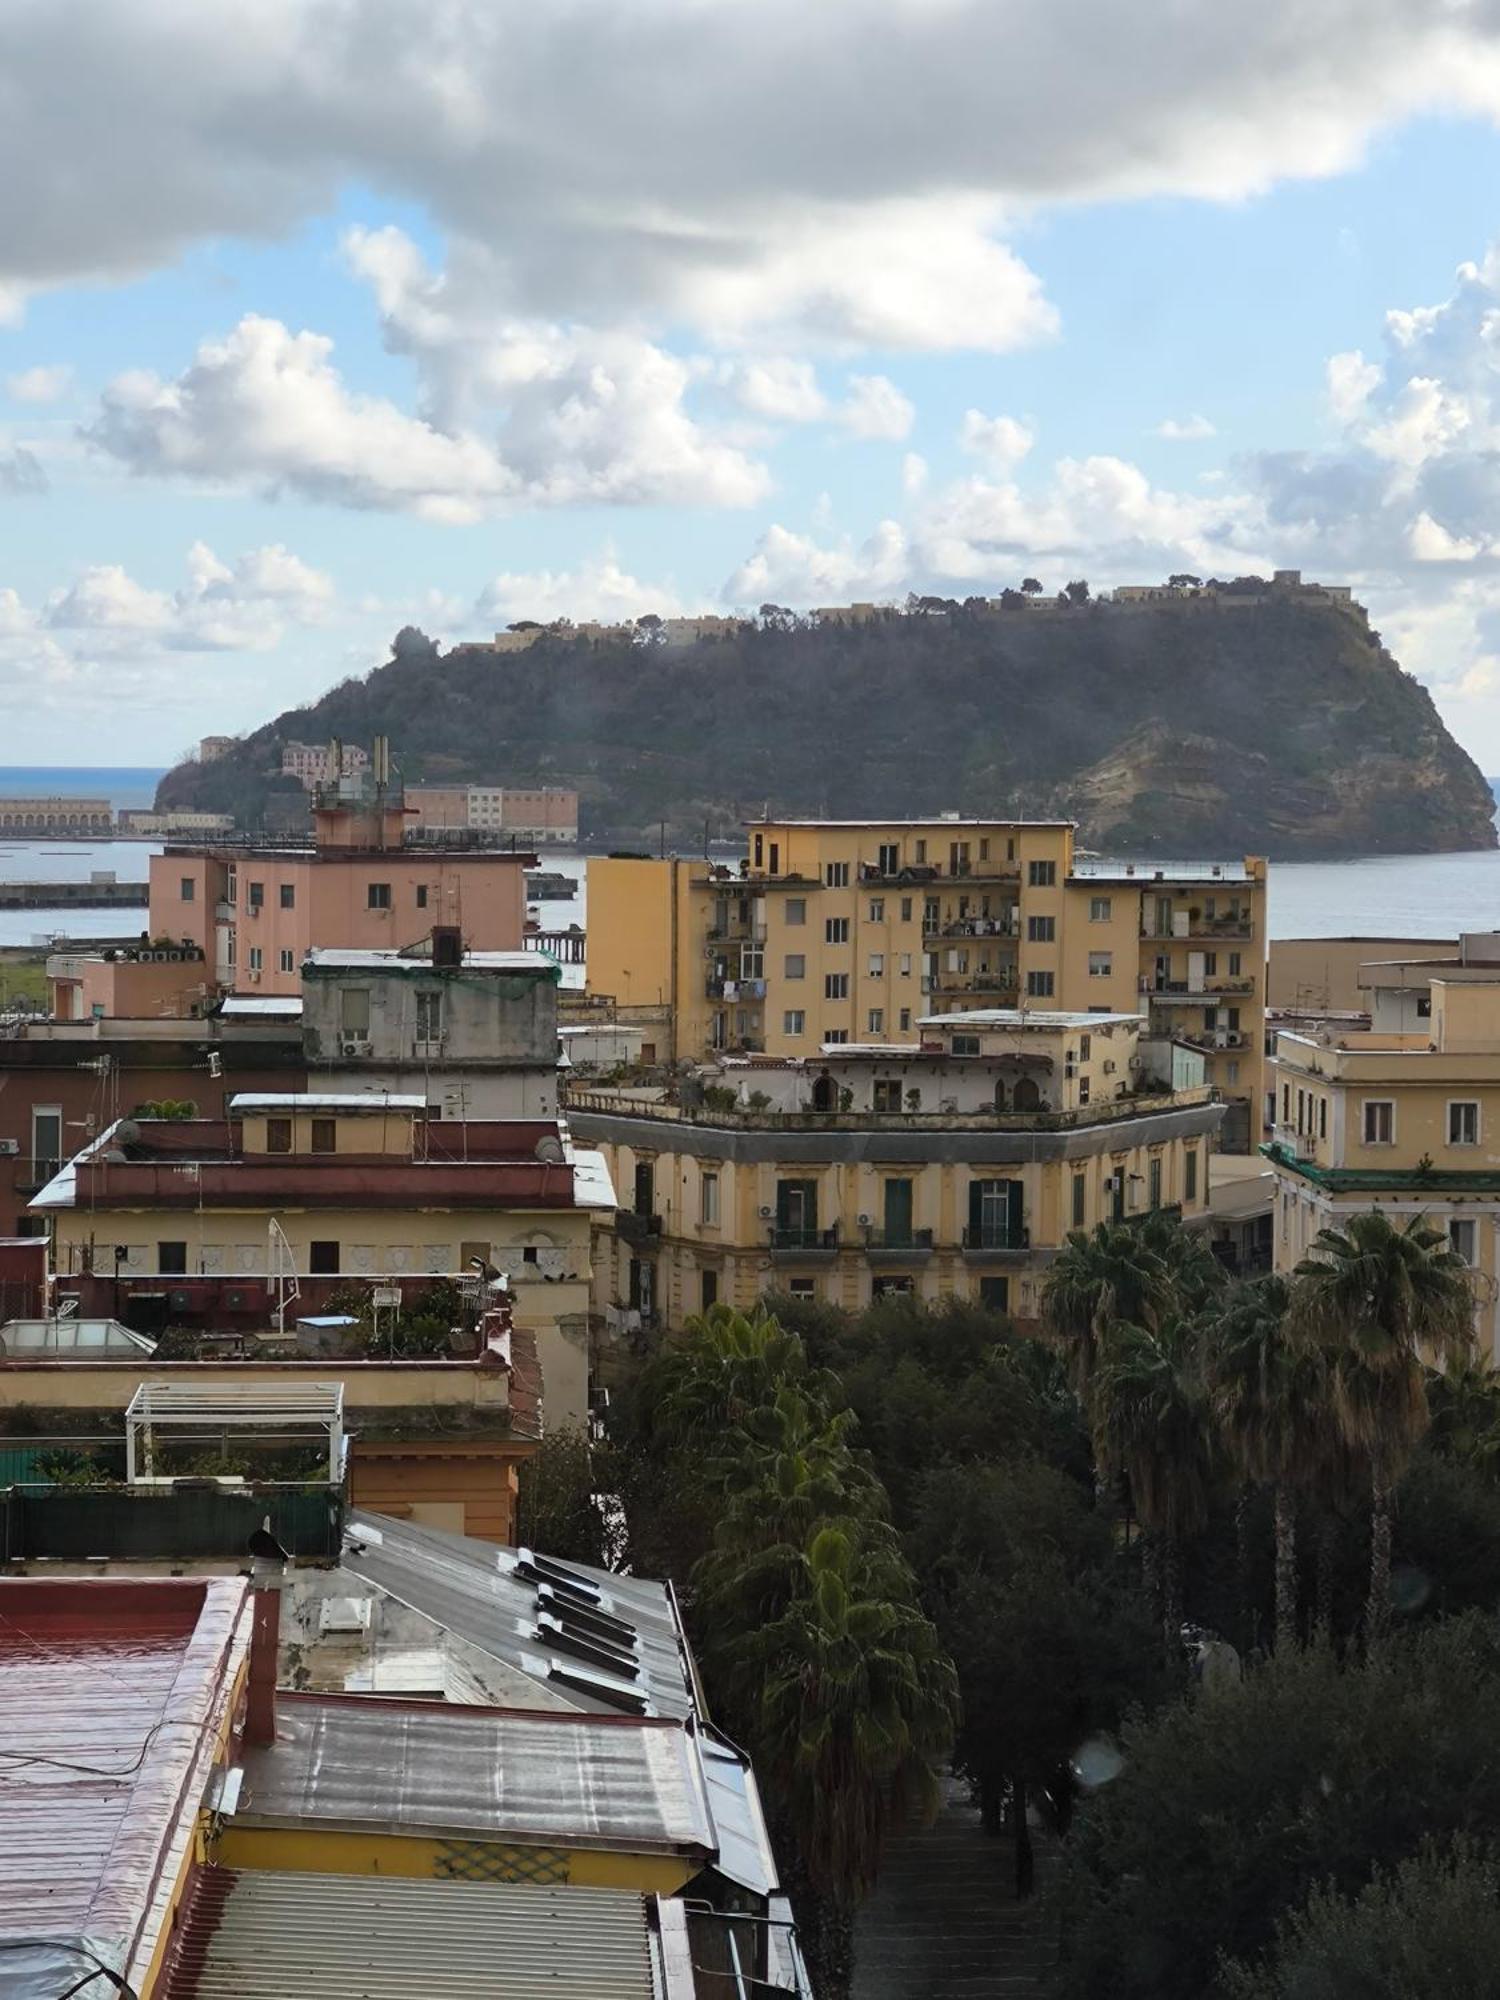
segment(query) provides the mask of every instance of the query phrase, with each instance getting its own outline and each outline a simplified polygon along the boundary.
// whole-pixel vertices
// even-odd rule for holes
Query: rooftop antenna
[[[270,1280],[277,1299],[275,1314],[278,1335],[285,1335],[285,1308],[301,1297],[292,1248],[279,1221],[273,1216],[268,1223]]]

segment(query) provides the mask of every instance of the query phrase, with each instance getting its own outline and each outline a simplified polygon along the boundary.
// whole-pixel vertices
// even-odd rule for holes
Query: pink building
[[[525,912],[524,868],[537,862],[533,853],[404,844],[405,808],[378,795],[374,802],[317,804],[313,847],[169,847],[150,862],[150,934],[195,945],[206,955],[214,984],[221,990],[272,995],[300,993],[300,965],[310,949],[407,948],[425,941],[435,925],[456,927],[470,951],[521,950]]]

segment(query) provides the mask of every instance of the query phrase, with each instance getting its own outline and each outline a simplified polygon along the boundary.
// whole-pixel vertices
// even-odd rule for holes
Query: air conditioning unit
[[[0,1156],[9,1157],[18,1156],[21,1150],[19,1140],[6,1138],[0,1140]]]
[[[859,1226],[866,1227],[870,1225],[871,1221],[871,1217],[867,1214],[860,1214],[857,1219]]]
[[[352,1037],[341,1037],[340,1042],[340,1053],[345,1056],[358,1057],[368,1056],[371,1052],[372,1044],[368,1038]]]
[[[773,1215],[774,1211],[770,1206],[762,1205],[759,1210],[759,1215],[762,1220],[769,1220]]]
[[[251,969],[246,974],[247,982],[251,984],[258,984],[261,980],[261,972],[257,969]]]

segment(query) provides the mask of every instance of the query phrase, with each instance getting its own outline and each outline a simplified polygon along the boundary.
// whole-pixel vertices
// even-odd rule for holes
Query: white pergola
[[[181,1432],[247,1430],[260,1437],[326,1436],[330,1485],[342,1481],[344,1441],[343,1401],[345,1388],[341,1381],[304,1382],[260,1379],[242,1382],[157,1380],[141,1382],[126,1411],[126,1480],[131,1483],[155,1478],[157,1430]]]

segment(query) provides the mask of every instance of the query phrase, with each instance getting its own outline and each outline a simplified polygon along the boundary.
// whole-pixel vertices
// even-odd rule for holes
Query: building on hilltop
[[[551,787],[520,787],[455,784],[406,787],[405,798],[413,829],[421,833],[468,830],[509,837],[528,845],[576,845],[578,830],[578,796],[576,790]]]
[[[631,1312],[673,1328],[720,1299],[744,1309],[767,1291],[786,1291],[856,1311],[886,1293],[967,1298],[1027,1320],[1036,1317],[1038,1285],[1068,1230],[1175,1209],[1194,1227],[1208,1222],[1211,1145],[1224,1113],[1206,1082],[1202,1051],[1170,1040],[1143,1039],[1141,1016],[983,1008],[921,1018],[912,1044],[830,1044],[807,1060],[733,1057],[667,1095],[581,1087],[568,1091],[568,1122],[581,1139],[599,1147],[622,1194],[611,1240],[596,1262],[596,1306],[618,1324]]]
[[[1500,935],[1463,937],[1457,958],[1445,962],[1395,961],[1365,966],[1372,1005],[1368,1029],[1329,1024],[1277,1033],[1270,1081],[1276,1109],[1272,1137],[1262,1150],[1276,1173],[1275,1250],[1277,1269],[1291,1270],[1309,1250],[1320,1228],[1344,1228],[1352,1215],[1378,1206],[1400,1225],[1418,1214],[1449,1234],[1453,1247],[1475,1271],[1479,1337],[1483,1354],[1500,1363],[1500,949]]]
[[[296,777],[306,790],[311,792],[346,778],[355,778],[368,769],[371,762],[370,753],[359,745],[343,743],[336,739],[328,743],[313,745],[291,740],[283,745],[281,767],[283,775]]]
[[[1109,862],[1075,858],[1072,823],[964,819],[951,815],[904,821],[777,820],[750,823],[746,857],[737,870],[700,861],[610,857],[590,863],[588,979],[591,994],[611,1000],[625,1020],[657,1026],[669,1060],[692,1060],[735,1049],[793,1058],[832,1043],[911,1044],[922,1015],[989,1004],[1128,1014],[1148,1006],[1164,1028],[1196,1037],[1229,1110],[1222,1144],[1244,1152],[1260,1136],[1266,867],[1263,859],[1201,863]]]

